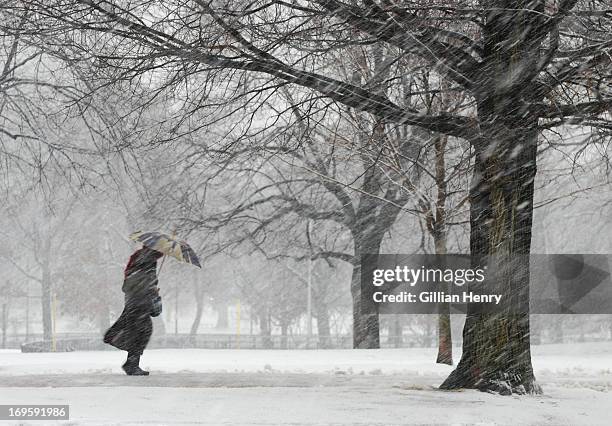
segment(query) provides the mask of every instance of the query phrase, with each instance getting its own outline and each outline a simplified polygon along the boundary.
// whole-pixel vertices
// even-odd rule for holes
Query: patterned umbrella
[[[147,247],[160,252],[167,256],[171,256],[180,261],[192,264],[201,268],[201,265],[197,256],[194,251],[186,242],[177,240],[174,236],[170,236],[160,232],[147,232],[139,231],[130,235],[130,239],[141,243]]]

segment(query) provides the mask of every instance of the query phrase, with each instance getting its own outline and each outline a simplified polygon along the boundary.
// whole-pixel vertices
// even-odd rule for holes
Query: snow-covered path
[[[444,392],[431,389],[417,389],[402,385],[402,380],[389,380],[386,386],[370,386],[347,383],[341,386],[325,387],[275,387],[233,388],[229,378],[225,387],[205,388],[129,387],[83,387],[41,388],[0,388],[3,403],[70,403],[71,424],[125,425],[132,424],[282,425],[386,425],[439,424],[562,425],[608,425],[612,398],[610,394],[591,390],[550,388],[548,395],[541,397],[502,397],[474,391]]]
[[[612,403],[612,343],[542,346],[533,349],[536,373],[545,390],[544,396],[503,397],[474,391],[444,392],[434,389],[453,368],[432,363],[435,353],[433,349],[297,351],[195,350],[152,350],[144,353],[142,365],[153,372],[150,377],[126,377],[119,368],[124,356],[120,351],[43,354],[22,354],[16,351],[0,351],[0,404],[71,404],[70,424],[198,424],[221,425],[366,425],[461,424],[608,425]]]

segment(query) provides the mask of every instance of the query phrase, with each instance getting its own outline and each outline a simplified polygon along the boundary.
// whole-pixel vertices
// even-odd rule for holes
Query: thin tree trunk
[[[268,349],[272,347],[271,337],[271,333],[269,321],[269,316],[266,308],[262,308],[259,313],[259,317],[260,335],[262,338],[262,344],[263,348]]]
[[[285,321],[282,321],[280,325],[281,329],[281,349],[287,349],[288,347],[288,331],[289,323]]]
[[[8,304],[3,302],[1,316],[2,314],[2,348],[5,349],[6,347],[7,330],[8,324]]]
[[[41,305],[43,333],[43,340],[50,342],[52,339],[52,331],[53,323],[52,314],[51,310],[52,306],[52,289],[51,266],[51,234],[49,229],[47,228],[43,241],[41,252],[39,255],[42,260],[41,265],[42,272],[41,277]],[[46,209],[45,208],[45,217],[49,222],[50,218]]]
[[[401,320],[401,314],[396,314],[392,316],[390,327],[390,337],[392,338],[392,342],[393,347],[397,348],[401,348],[403,345],[403,328]]]
[[[451,319],[448,310],[448,304],[445,307],[446,312],[442,312],[438,314],[438,352],[436,362],[442,364],[453,365],[452,350]]]
[[[194,335],[197,334],[198,329],[200,325],[204,307],[203,300],[200,298],[196,298],[196,314],[190,329],[190,335]]]
[[[564,315],[554,315],[554,321],[552,329],[552,343],[564,343]]]
[[[325,349],[329,348],[331,344],[330,337],[331,332],[330,329],[330,320],[329,315],[328,308],[324,302],[318,301],[316,305],[317,333],[318,331],[319,347]]]
[[[41,302],[42,314],[43,336],[43,340],[48,341],[52,341],[52,314],[51,310],[52,298],[52,286],[49,268],[48,265],[44,265],[43,269],[41,287]]]
[[[215,328],[218,329],[224,329],[228,328],[229,324],[228,308],[229,308],[227,301],[221,301],[214,307],[218,314],[217,321]]]
[[[436,207],[433,234],[436,255],[443,256],[447,254],[447,236],[446,213],[447,188],[446,177],[445,153],[448,137],[445,135],[441,135],[436,138],[434,146],[435,150],[435,158],[436,186],[437,190]],[[438,315],[438,352],[436,362],[449,365],[453,365],[452,348],[452,333],[451,328],[450,305],[447,303],[442,303]]]
[[[194,293],[196,305],[196,312],[195,317],[190,329],[190,335],[193,336],[196,334],[200,325],[204,307],[204,292],[199,282],[197,280],[193,283],[194,285]]]

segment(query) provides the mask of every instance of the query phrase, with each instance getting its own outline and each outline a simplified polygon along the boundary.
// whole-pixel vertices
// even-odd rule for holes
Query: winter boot
[[[139,366],[140,354],[128,354],[127,360],[122,367],[126,374],[132,376],[144,376],[149,375],[149,372],[142,370]]]

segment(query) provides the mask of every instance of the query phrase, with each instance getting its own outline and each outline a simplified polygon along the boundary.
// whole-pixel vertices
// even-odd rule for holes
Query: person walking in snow
[[[107,331],[104,336],[104,342],[117,348],[128,352],[127,359],[122,368],[127,375],[149,375],[148,371],[142,370],[139,365],[140,358],[150,339],[153,329],[151,316],[157,316],[161,311],[161,302],[159,296],[157,273],[157,260],[164,255],[160,252],[145,246],[132,254],[125,269],[124,279],[122,290],[125,294],[125,305],[123,311],[118,319]]]

